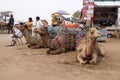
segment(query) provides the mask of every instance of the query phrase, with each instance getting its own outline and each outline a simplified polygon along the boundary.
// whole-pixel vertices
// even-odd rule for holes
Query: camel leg
[[[28,45],[28,48],[35,49],[39,49],[41,47],[37,45]]]
[[[28,47],[32,49],[37,49],[45,47],[44,46],[44,44],[42,43],[40,43],[36,45],[29,45]]]
[[[82,46],[77,47],[77,52],[76,56],[77,60],[80,64],[85,64],[87,62],[82,59],[85,57],[86,57],[86,45]]]
[[[20,43],[18,39],[19,38],[15,38],[16,40],[19,44],[20,46]]]
[[[33,44],[28,44],[28,46],[27,44],[28,48],[35,49],[35,46],[37,45]]]
[[[90,60],[90,64],[96,64],[97,60],[97,54],[95,53],[93,53],[93,56],[91,57],[93,57],[91,61]]]
[[[46,52],[46,54],[50,54],[50,47]]]
[[[80,52],[77,52],[77,56],[76,54],[77,58],[77,61],[81,64],[85,64],[86,63],[82,58],[82,56]]]
[[[23,46],[23,42],[21,38],[20,39],[20,40]]]
[[[39,44],[33,45],[28,45],[28,47],[32,49],[37,49],[45,47],[44,46],[42,39]]]
[[[106,53],[104,47],[99,44],[98,47],[99,52],[100,56],[104,57]]]
[[[63,50],[62,49],[58,49],[56,50],[50,51],[49,54],[54,55],[55,54],[59,54],[63,52]]]
[[[80,45],[77,49],[77,51],[78,51],[76,55],[77,61],[81,64],[85,64],[86,63],[83,59],[83,57],[86,57],[82,54],[85,53],[85,47],[82,46],[81,48]]]

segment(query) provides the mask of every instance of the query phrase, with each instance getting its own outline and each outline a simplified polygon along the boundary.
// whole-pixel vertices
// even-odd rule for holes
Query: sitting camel
[[[98,35],[99,37],[99,34],[97,30],[95,29],[97,28],[90,28],[87,34],[86,35],[87,40],[83,39],[82,38],[81,42],[76,49],[77,49],[77,55],[76,56],[78,61],[82,64],[88,63],[92,64],[96,64],[98,55],[98,52],[97,54],[95,50],[98,50],[99,54],[99,55],[104,56],[105,54],[105,53],[102,47],[101,47],[96,43],[97,41],[96,42]]]
[[[53,54],[51,55],[55,54],[59,54],[64,52],[73,51],[75,48],[76,42],[76,38],[75,40],[76,34],[75,33],[71,33],[70,29],[72,28],[62,27],[64,26],[60,26],[56,28],[56,35],[51,41],[50,47],[48,51],[47,50],[47,54]],[[73,29],[72,30],[75,32]]]
[[[42,28],[38,29],[40,30],[36,29],[35,28],[34,33],[38,33],[40,35],[41,39],[40,43],[36,46],[32,46],[29,48],[37,48],[37,46],[40,47],[38,46],[48,48],[50,47],[50,40],[49,33],[47,29],[48,23],[46,20],[41,20],[42,24],[43,24]]]
[[[41,30],[40,34],[45,35],[40,37],[42,38],[39,40],[38,41],[36,37],[33,37],[29,34],[27,26],[28,25],[22,24],[19,25],[14,25],[17,27],[18,27],[23,34],[23,36],[24,36],[26,41],[27,41],[29,45],[27,46],[30,48],[35,48],[33,49],[40,48],[44,47],[44,44],[46,44],[48,47],[48,44],[46,43],[43,42],[45,41],[42,41],[46,39],[46,34],[48,37],[48,33],[47,35],[45,31],[46,29]],[[44,37],[45,38],[43,38],[43,37]]]

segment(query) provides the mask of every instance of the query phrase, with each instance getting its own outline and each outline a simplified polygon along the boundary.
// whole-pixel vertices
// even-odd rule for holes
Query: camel
[[[26,41],[27,41],[29,45],[27,46],[30,48],[36,48],[34,49],[39,48],[40,48],[44,46],[43,41],[41,39],[39,40],[35,37],[33,37],[29,34],[27,26],[28,25],[22,24],[18,25],[14,25],[17,27],[19,28],[17,29],[21,29],[19,30],[23,33],[23,37],[24,36]],[[33,46],[35,47],[32,47]]]
[[[3,32],[7,32],[8,28],[8,27],[5,21],[1,22],[0,23],[0,30],[3,34]]]
[[[41,37],[41,39],[42,45],[46,47],[46,48],[50,48],[47,50],[47,54],[51,54],[51,55],[55,54],[59,54],[63,52],[63,47],[64,49],[62,38],[58,33],[57,35],[54,39],[50,39],[49,33],[47,29],[48,23],[46,20],[41,20],[42,24],[43,22],[43,27],[42,28],[38,30],[34,30],[34,33],[38,33]],[[31,47],[34,48],[34,46]],[[41,44],[40,43],[40,45],[41,45]]]
[[[70,31],[67,27],[60,26],[62,27],[58,28],[58,30],[56,31],[58,31],[56,36],[54,36],[56,37],[52,39],[51,42],[49,50],[48,49],[47,54],[52,54],[52,55],[56,54],[60,54],[61,53],[75,50],[75,42],[76,44],[75,38],[76,34],[72,33],[70,34],[69,35]]]
[[[96,42],[98,35],[99,37],[99,34],[97,30],[95,29],[97,28],[90,28],[87,34],[86,35],[87,40],[83,39],[82,39],[80,44],[79,44],[77,48],[76,46],[77,54],[76,55],[77,61],[81,63],[82,64],[88,63],[92,64],[96,64],[98,56],[98,55],[95,50],[98,50],[100,55],[103,56],[105,55],[104,49],[96,43],[97,41]],[[98,45],[97,47],[95,46]]]
[[[35,31],[34,29],[34,32],[39,34],[41,38],[40,44],[39,42],[38,45],[39,46],[46,48],[49,48],[50,44],[49,34],[46,28],[42,28],[44,29],[40,29],[39,31]],[[29,48],[36,48],[36,46],[32,46]]]
[[[38,33],[40,35],[41,39],[40,43],[37,45],[45,48],[49,48],[50,46],[50,42],[49,33],[47,29],[48,24],[47,20],[41,20],[42,24],[43,24],[42,28],[38,29],[40,30],[35,29],[34,32],[34,33]],[[36,48],[36,46],[32,46],[29,48]]]
[[[45,28],[46,26],[47,28],[48,24],[47,20],[43,19],[45,20],[41,20],[42,23]]]
[[[2,26],[6,25],[6,22],[0,22],[0,26]]]
[[[41,20],[41,21],[43,25],[43,27],[39,30],[34,30],[34,33],[38,33],[41,37],[42,43],[43,43],[45,47],[50,48],[47,50],[47,54],[53,54],[51,55],[55,54],[58,54],[63,52],[63,45],[60,44],[63,43],[61,36],[57,35],[54,39],[50,39],[49,33],[47,29],[48,25],[48,24],[47,20]],[[32,47],[33,47],[33,46],[32,45]]]
[[[47,29],[48,23],[46,20],[41,20],[42,24],[43,22],[43,27],[38,30],[39,29],[35,29],[34,32],[34,33],[38,33],[40,35],[41,39],[37,41],[38,40],[34,37],[31,37],[28,32],[27,26],[25,24],[19,25],[17,25],[21,31],[22,33],[23,31],[23,34],[26,40],[29,44],[28,47],[33,49],[42,48],[51,48],[49,47],[53,45],[49,42],[54,40],[50,40],[49,33]]]

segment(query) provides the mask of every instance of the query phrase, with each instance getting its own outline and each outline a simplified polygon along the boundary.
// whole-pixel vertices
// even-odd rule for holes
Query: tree
[[[75,12],[74,12],[72,16],[74,17],[72,18],[79,18],[80,16],[80,11],[78,10]]]

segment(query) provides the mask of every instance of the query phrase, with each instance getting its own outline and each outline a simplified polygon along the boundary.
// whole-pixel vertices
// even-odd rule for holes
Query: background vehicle
[[[64,17],[60,14],[58,13],[54,13],[51,15],[52,19],[51,25],[54,26],[59,26],[61,23],[61,21]]]

